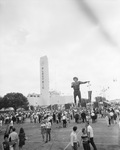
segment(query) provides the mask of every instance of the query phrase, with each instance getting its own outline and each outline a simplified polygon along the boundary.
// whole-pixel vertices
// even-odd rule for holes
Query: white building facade
[[[49,105],[60,104],[73,103],[73,96],[65,96],[64,94],[64,96],[53,94],[51,96],[50,94],[49,101]],[[40,105],[38,106],[46,105],[48,104],[43,104],[42,100],[43,100],[40,94],[31,93],[33,94],[28,94],[27,98],[29,102],[30,105],[36,106]]]

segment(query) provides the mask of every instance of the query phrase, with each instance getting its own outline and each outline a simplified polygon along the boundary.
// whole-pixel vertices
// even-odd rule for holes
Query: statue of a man
[[[71,87],[72,88],[74,89],[74,102],[76,105],[76,98],[78,95],[79,101],[78,103],[81,104],[81,97],[80,84],[83,84],[91,82],[89,81],[84,81],[86,82],[78,81],[78,79],[79,78],[75,77],[73,79],[74,82],[72,82]]]

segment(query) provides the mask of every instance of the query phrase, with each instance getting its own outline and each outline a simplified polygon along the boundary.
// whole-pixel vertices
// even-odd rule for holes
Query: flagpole
[[[91,85],[92,84],[88,83],[88,99],[90,99],[90,112],[92,109],[92,93],[91,88],[90,90]]]

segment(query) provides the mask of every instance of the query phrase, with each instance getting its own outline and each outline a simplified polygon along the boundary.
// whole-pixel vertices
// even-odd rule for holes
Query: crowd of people
[[[67,125],[73,120],[76,125],[80,123],[85,123],[85,127],[82,129],[82,133],[81,137],[83,145],[84,150],[90,150],[90,144],[93,146],[94,150],[97,150],[94,140],[93,130],[89,122],[90,118],[92,121],[92,123],[96,123],[98,118],[102,118],[102,117],[106,119],[107,125],[108,127],[113,124],[117,123],[117,119],[119,118],[119,110],[115,108],[110,108],[98,109],[96,108],[91,110],[90,108],[85,108],[73,106],[71,106],[70,109],[51,110],[47,109],[40,109],[33,111],[22,112],[18,112],[14,113],[15,112],[10,113],[6,113],[0,114],[0,121],[1,131],[3,125],[6,124],[7,126],[6,130],[4,134],[4,141],[2,145],[3,149],[4,150],[16,150],[17,142],[20,150],[21,150],[25,144],[26,136],[23,128],[20,128],[20,130],[18,134],[15,129],[14,124],[19,124],[17,125],[24,123],[26,118],[28,118],[30,123],[40,124],[41,135],[44,142],[46,143],[50,141],[51,141],[51,133],[52,125],[55,124],[62,124],[62,128],[67,128]],[[79,145],[77,141],[77,137],[76,132],[77,128],[75,125],[71,134],[71,145],[73,149],[73,150],[77,150],[77,148]]]
[[[2,127],[5,126],[6,126],[6,129],[4,135],[4,140],[2,144],[2,149],[5,150],[16,150],[16,146],[18,142],[19,150],[23,149],[22,148],[24,144],[25,146],[25,133],[23,128],[20,128],[19,133],[19,135],[16,131],[16,127],[15,129],[14,124],[20,124],[24,123],[25,119],[26,118],[27,118],[28,113],[22,112],[16,112],[10,111],[12,112],[8,112],[2,113],[0,115],[0,130],[2,133]]]
[[[19,150],[22,150],[23,146],[24,144],[25,146],[25,142],[26,138],[25,133],[23,128],[20,128],[19,133],[19,135],[16,131],[16,127],[15,129],[13,126],[10,126],[9,131],[9,133],[7,133],[5,132],[4,136],[4,140],[2,144],[2,150],[16,150],[17,144],[18,142]]]
[[[90,150],[90,144],[93,146],[94,150],[97,150],[96,146],[94,142],[94,135],[92,126],[89,124],[89,121],[86,121],[85,126],[86,127],[82,128],[82,132],[81,139],[83,146],[84,150]],[[73,130],[70,135],[70,139],[71,145],[73,150],[77,150],[78,148],[79,146],[80,148],[80,141],[78,139],[77,134],[76,130],[77,132],[77,126],[75,126],[74,125]]]
[[[0,114],[0,119],[1,125],[4,124],[9,124],[12,120],[13,124],[15,123],[19,124],[17,123],[23,123],[28,114],[24,112],[16,112],[16,113],[12,111],[11,112],[7,112],[3,113]]]

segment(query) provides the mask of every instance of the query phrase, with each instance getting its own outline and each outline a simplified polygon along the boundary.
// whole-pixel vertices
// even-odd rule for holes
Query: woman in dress
[[[90,150],[90,148],[88,136],[85,128],[83,128],[82,131],[82,136],[81,137],[83,145],[84,150]]]
[[[19,135],[18,134],[19,138],[19,150],[22,150],[23,146],[24,144],[25,146],[25,142],[26,138],[25,133],[23,128],[20,128]]]

